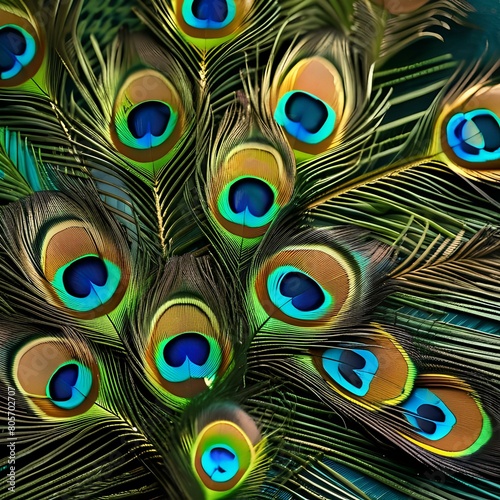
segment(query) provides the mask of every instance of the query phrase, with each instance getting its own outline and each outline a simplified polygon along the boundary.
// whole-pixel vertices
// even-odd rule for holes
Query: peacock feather
[[[1,499],[145,499],[476,500],[500,498],[500,49],[498,0],[115,0],[0,0],[0,401],[7,424],[1,428],[8,457],[0,459]]]

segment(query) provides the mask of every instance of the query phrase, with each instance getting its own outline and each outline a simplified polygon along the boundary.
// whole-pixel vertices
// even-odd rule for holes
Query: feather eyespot
[[[210,420],[210,409],[207,416],[199,422],[199,426],[203,425],[191,450],[192,464],[196,477],[204,489],[208,490],[210,498],[221,498],[235,491],[252,471],[257,461],[258,450],[256,448],[261,440],[261,435],[253,419],[241,409],[227,405],[220,408],[214,415],[214,419]]]
[[[70,318],[82,320],[92,320],[113,313],[116,319],[120,316],[122,301],[128,289],[131,272],[131,264],[128,244],[121,229],[113,218],[103,210],[99,199],[88,196],[84,203],[71,200],[66,194],[54,191],[40,191],[6,207],[7,217],[3,218],[0,242],[6,252],[17,255],[18,263],[25,270],[18,278],[19,290],[24,290],[19,297],[13,292],[13,300],[17,300],[20,307],[26,309],[26,291],[36,305],[32,311],[45,317],[53,315],[67,322]],[[44,306],[49,306],[49,314],[44,310]]]
[[[177,116],[170,105],[161,101],[145,101],[133,106],[127,113],[127,129],[133,137],[133,140],[117,126],[117,133],[120,139],[124,144],[129,143],[130,147],[137,149],[147,149],[155,147],[163,143],[171,134],[177,122]]]
[[[282,313],[295,319],[312,320],[321,318],[334,304],[335,299],[313,278],[294,266],[280,266],[271,273],[267,280],[267,291],[272,301]]]
[[[11,13],[0,10],[2,21],[0,24],[0,87],[12,87],[22,84],[34,76],[37,72],[43,60],[43,46],[35,28],[28,20]]]
[[[184,382],[192,378],[204,379],[208,385],[216,373],[221,364],[222,356],[221,350],[217,342],[212,338],[204,335],[198,332],[185,332],[163,341],[158,345],[155,357],[158,369],[162,377],[167,381],[172,383],[179,382]]]
[[[238,179],[229,186],[227,196],[229,207],[233,214],[240,214],[247,211],[249,216],[257,217],[262,217],[268,213],[274,204],[275,194],[270,186],[264,181],[258,178],[248,176],[244,178]]]
[[[271,104],[276,122],[282,127],[292,148],[301,155],[314,155],[319,154],[329,149],[335,138],[344,117],[344,96],[343,81],[340,74],[332,63],[324,58],[318,56],[304,59],[295,64],[287,73],[283,80],[274,84],[271,96]]]
[[[448,145],[453,151],[457,157],[471,163],[481,163],[485,164],[492,161],[500,160],[500,118],[493,112],[487,109],[478,109],[463,113],[457,113],[451,117],[446,126],[446,134]],[[474,168],[473,164],[469,168]]]
[[[342,309],[347,306],[352,297],[354,276],[347,261],[338,253],[330,249],[322,250],[317,246],[284,249],[272,257],[262,266],[257,274],[255,282],[255,289],[259,302],[270,317],[292,325],[301,326],[325,326],[334,321]]]
[[[294,137],[298,140],[307,144],[318,144],[329,136],[333,131],[335,126],[336,114],[330,105],[308,92],[300,91],[292,91],[284,94],[279,101],[274,114],[276,122],[284,128],[288,135]]]
[[[14,361],[14,377],[22,391],[33,404],[36,409],[49,417],[64,418],[79,415],[89,410],[97,399],[99,383],[99,372],[95,360],[90,352],[82,346],[74,347],[67,342],[56,338],[45,338],[31,342],[19,351]]]
[[[438,455],[450,457],[460,457],[470,455],[476,452],[492,439],[493,433],[492,423],[483,406],[478,396],[468,384],[457,377],[446,375],[425,374],[418,377],[415,388],[409,397],[401,406],[405,419],[413,432],[409,434],[405,432],[399,432],[409,441],[426,450]]]
[[[49,284],[52,298],[72,312],[72,314],[83,319],[88,319],[108,314],[116,307],[123,297],[127,288],[129,273],[128,264],[120,248],[110,243],[95,238],[87,225],[79,221],[65,221],[52,227],[46,237],[42,249],[42,267]]]
[[[442,439],[451,432],[457,421],[453,414],[440,398],[435,395],[432,391],[424,388],[418,388],[413,391],[411,396],[402,406],[405,410],[405,417],[413,426],[418,434],[428,439],[433,441]]]
[[[362,335],[352,337],[349,342],[341,343],[337,346],[328,349],[312,351],[312,361],[322,378],[338,393],[347,399],[370,410],[375,411],[387,405],[393,406],[408,398],[413,388],[417,371],[411,359],[405,350],[392,334],[385,330],[381,325],[373,324],[372,328]]]
[[[111,120],[111,139],[119,152],[132,160],[144,163],[159,160],[167,155],[176,144],[184,131],[185,121],[185,111],[179,93],[171,82],[159,72],[149,69],[137,71],[128,77],[117,94],[113,109],[113,114]]]
[[[498,172],[500,168],[500,107],[498,103],[500,95],[500,85],[479,88],[475,87],[463,93],[453,101],[444,105],[443,110],[437,122],[437,129],[436,136],[440,138],[433,147],[444,157],[444,161],[453,169],[470,177],[498,180]]]
[[[238,178],[226,186],[219,197],[218,206],[220,214],[227,222],[235,224],[242,227],[247,226],[249,229],[248,235],[253,233],[252,228],[259,228],[267,224],[270,219],[276,214],[279,209],[275,203],[276,195],[276,189],[262,178],[248,176]]]
[[[363,397],[369,392],[370,386],[379,368],[379,364],[376,356],[371,352],[367,350],[357,349],[352,349],[332,348],[325,351],[322,356],[322,365],[326,373],[338,384],[351,393],[356,396]]]
[[[211,214],[223,228],[233,235],[248,239],[253,239],[263,235],[282,207],[290,200],[293,188],[292,177],[284,168],[283,161],[278,151],[270,146],[264,144],[249,142],[237,147],[228,153],[210,179],[208,187],[208,201]]]
[[[200,301],[193,299],[178,299],[166,303],[156,314],[153,320],[151,334],[146,350],[147,373],[156,385],[166,391],[169,396],[182,400],[191,398],[211,387],[215,379],[222,376],[229,367],[232,357],[232,349],[227,339],[220,330],[217,320],[207,306]]]
[[[265,331],[266,335],[292,335],[296,341],[309,343],[312,336],[328,336],[333,330],[361,324],[368,313],[385,294],[378,284],[384,281],[391,262],[385,258],[391,250],[387,247],[374,242],[363,242],[364,234],[350,229],[304,229],[299,238],[294,238],[291,220],[290,227],[273,227],[255,255],[250,273],[247,307],[259,331]],[[381,289],[376,293],[372,293],[377,287]],[[290,244],[284,246],[287,237]]]
[[[199,48],[209,49],[234,37],[242,26],[243,22],[250,10],[253,3],[253,0],[175,0],[174,6],[175,19],[181,32],[188,41]]]
[[[88,367],[77,361],[68,361],[58,366],[51,376],[46,387],[46,395],[55,405],[61,408],[71,410],[81,405],[88,396],[92,387],[92,375]]]
[[[1,55],[0,64],[0,79],[7,80],[12,78],[19,74],[21,70],[33,60],[35,54],[36,46],[34,38],[21,27],[10,24],[0,26],[0,51]]]
[[[121,272],[118,266],[106,259],[102,259],[97,255],[84,255],[59,268],[56,272],[51,282],[59,297],[66,307],[82,312],[87,312],[99,307],[112,299],[120,284],[121,278]]]
[[[236,13],[236,4],[234,0],[184,0],[182,3],[182,16],[187,25],[193,28],[211,30],[217,30],[226,27],[235,19]]]

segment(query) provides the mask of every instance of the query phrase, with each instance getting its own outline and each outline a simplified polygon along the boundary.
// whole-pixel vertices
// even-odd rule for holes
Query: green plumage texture
[[[105,0],[0,0],[0,401],[6,458],[0,458],[0,499],[164,499],[451,500],[500,498],[500,41],[498,0],[464,2],[460,0]]]

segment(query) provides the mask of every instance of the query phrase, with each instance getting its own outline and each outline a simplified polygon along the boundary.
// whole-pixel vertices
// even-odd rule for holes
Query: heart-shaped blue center
[[[362,369],[366,366],[366,362],[365,358],[355,351],[349,350],[344,350],[340,357],[338,370],[347,382],[358,389],[362,388],[363,382],[357,371]]]
[[[234,450],[229,445],[223,444],[219,444],[211,447],[202,454],[201,460],[201,464],[204,470],[211,478],[214,482],[226,482],[232,479],[237,474],[239,467],[239,463],[238,458]]]
[[[84,403],[90,393],[93,386],[93,377],[89,368],[77,361],[69,361],[59,366],[54,372],[48,381],[46,388],[46,395],[54,405],[65,410],[72,410]]]
[[[288,99],[285,106],[285,112],[289,120],[300,125],[308,132],[312,134],[318,133],[328,119],[328,110],[324,103],[320,99],[316,98],[311,95],[300,91],[295,91]]]
[[[79,371],[79,366],[75,363],[70,363],[58,368],[51,378],[49,385],[49,396],[55,401],[67,401],[71,399],[73,393],[73,389],[77,382]]]
[[[354,395],[361,397],[366,395],[370,391],[370,386],[379,368],[378,359],[372,352],[366,349],[338,348],[332,348],[324,351],[322,358],[322,364],[325,371],[333,380],[337,384]]]
[[[159,137],[164,134],[168,126],[171,116],[171,110],[165,103],[158,101],[146,101],[139,104],[132,109],[128,115],[127,122],[129,129],[132,134],[137,140],[147,136]]]
[[[500,160],[500,118],[493,112],[487,109],[477,109],[464,113],[457,113],[451,117],[446,127],[448,143],[458,157],[469,162],[478,163]]]
[[[108,272],[105,263],[99,257],[93,256],[86,256],[72,262],[64,271],[62,278],[65,289],[67,293],[74,297],[80,298],[84,298],[89,296],[93,289],[93,285],[98,286],[104,286],[108,278]]]
[[[165,345],[163,352],[164,359],[167,364],[172,367],[177,368],[182,366],[186,359],[195,364],[201,367],[208,360],[210,353],[210,345],[207,339],[201,334],[193,332],[186,332],[175,337]]]
[[[300,311],[313,311],[321,307],[325,301],[325,296],[321,288],[318,283],[304,273],[298,272],[287,272],[281,280],[279,289],[282,296],[292,298],[291,302],[294,307]]]
[[[272,190],[264,181],[250,177],[236,180],[231,186],[228,193],[229,205],[232,211],[237,214],[248,210],[254,217],[261,217],[267,214],[273,205],[274,201],[274,194]]]
[[[226,0],[194,0],[192,6],[192,14],[198,19],[204,21],[211,21],[221,23],[228,17],[228,8]]]
[[[416,433],[432,441],[437,441],[443,438],[449,434],[457,422],[457,420],[453,413],[440,398],[429,389],[421,388],[415,388],[408,399],[401,405],[405,411],[404,415],[414,428]]]
[[[6,27],[0,28],[0,73],[1,73],[11,70],[15,65],[17,60],[16,56],[19,56],[25,53],[27,46],[26,40],[21,32],[13,27],[8,26]]]
[[[455,131],[457,138],[463,141],[462,147],[464,151],[470,154],[479,154],[479,150],[484,150],[488,152],[493,152],[500,148],[500,125],[491,114],[477,114],[469,119],[465,119],[460,122]]]
[[[437,423],[441,423],[445,422],[446,418],[445,413],[438,407],[433,405],[425,404],[421,404],[417,409],[417,413],[421,418],[416,417],[416,421],[419,427],[424,433],[429,434],[434,434],[437,429]]]

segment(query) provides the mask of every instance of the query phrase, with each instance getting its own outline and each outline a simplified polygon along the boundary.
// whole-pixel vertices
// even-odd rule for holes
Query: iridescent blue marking
[[[231,23],[236,18],[236,4],[234,0],[184,0],[182,7],[182,16],[187,25],[193,28],[211,30],[223,29]]]
[[[59,368],[55,374],[51,378],[49,385],[49,392],[52,399],[59,401],[66,401],[70,399],[72,395],[73,389],[78,377],[79,369],[78,365],[74,363],[70,363]]]
[[[250,214],[256,217],[264,217],[274,204],[274,194],[271,188],[264,182],[257,178],[247,177],[239,180],[231,185],[229,192],[229,204],[232,211],[237,214],[248,210]]]
[[[62,302],[69,308],[81,312],[87,312],[109,301],[113,296],[119,285],[121,277],[121,270],[113,263],[96,255],[86,255],[67,263],[56,271],[52,284]]]
[[[378,370],[379,366],[378,359],[371,351],[359,349],[335,348],[325,350],[322,356],[322,363],[323,367],[329,376],[340,386],[355,395],[361,397],[365,396],[370,391],[370,385],[374,378]]]
[[[209,337],[197,332],[185,332],[178,335],[171,337],[160,342],[157,348],[155,356],[156,364],[161,376],[166,380],[173,383],[182,382],[186,381],[192,378],[209,378],[213,377],[221,365],[222,359],[222,353],[219,345],[216,339]]]
[[[274,187],[260,178],[251,176],[244,176],[236,179],[223,188],[218,198],[218,207],[221,214],[225,219],[236,224],[243,225],[252,228],[261,227],[270,222],[279,210],[280,207],[276,201],[277,195],[277,191]]]
[[[87,256],[71,263],[65,270],[62,276],[65,289],[68,293],[74,297],[81,298],[87,297],[92,291],[93,285],[102,287],[106,284],[108,276],[106,266],[103,260],[95,256]]]
[[[329,309],[334,302],[330,294],[324,290],[318,282],[299,269],[293,266],[280,266],[271,273],[267,280],[267,285],[268,293],[273,303],[285,314],[295,319],[310,320],[316,320],[322,317]]]
[[[435,441],[442,439],[450,433],[457,421],[454,415],[440,398],[428,389],[422,388],[418,388],[413,391],[408,399],[401,405],[404,410],[406,410],[404,414],[409,423],[414,427],[416,433],[430,440]]]
[[[202,455],[201,460],[202,467],[205,472],[213,481],[221,483],[229,481],[236,475],[239,469],[239,461],[235,450],[231,447],[225,444],[220,444],[209,447]]]
[[[458,157],[469,162],[478,163],[500,160],[500,119],[495,113],[487,109],[477,109],[464,113],[458,113],[451,117],[446,127],[447,140],[449,145]]]
[[[35,56],[36,50],[36,44],[34,38],[25,30],[17,25],[7,24],[0,27],[0,79],[7,80],[14,77],[21,72],[22,69],[32,61]]]
[[[130,132],[135,139],[132,147],[139,149],[146,149],[160,145],[170,136],[177,122],[177,116],[166,103],[159,101],[144,101],[134,106],[128,114],[127,119],[127,125]]]
[[[224,0],[193,0],[192,8],[192,12],[195,17],[200,20],[208,20],[219,23],[224,21],[227,17],[228,13],[227,2]]]
[[[59,366],[48,381],[46,388],[46,395],[58,407],[69,410],[76,408],[83,403],[90,392],[92,387],[92,375],[89,369],[80,363],[75,361],[70,361]]]
[[[210,344],[204,336],[196,333],[184,333],[173,338],[170,342],[166,344],[163,353],[165,361],[172,367],[180,367],[187,359],[199,366],[203,365],[208,359],[210,352]]]
[[[279,101],[273,117],[279,125],[283,126],[288,133],[299,140],[309,144],[316,144],[327,138],[334,130],[336,118],[336,114],[332,107],[314,95],[303,91],[291,91],[284,94]]]
[[[322,306],[325,300],[324,294],[318,283],[304,273],[298,272],[290,272],[284,275],[280,283],[279,292],[285,297],[292,298],[291,304],[297,309],[304,312],[313,311]]]

